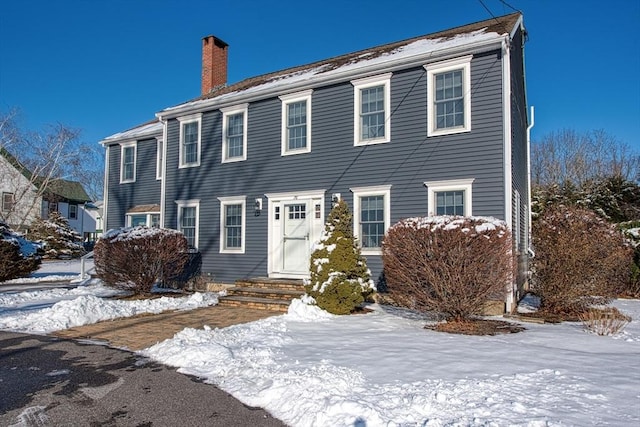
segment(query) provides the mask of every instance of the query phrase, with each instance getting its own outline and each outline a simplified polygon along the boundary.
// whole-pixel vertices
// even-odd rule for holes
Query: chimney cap
[[[202,38],[203,42],[207,42],[210,39],[212,39],[215,44],[219,47],[221,48],[225,48],[229,46],[228,43],[225,42],[219,38],[213,35],[209,35]]]

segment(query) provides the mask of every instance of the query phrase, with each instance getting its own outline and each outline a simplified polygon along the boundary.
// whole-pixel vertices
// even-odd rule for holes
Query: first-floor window
[[[472,216],[472,185],[474,178],[469,179],[465,179],[438,181],[429,181],[424,183],[428,190],[428,212],[429,216],[438,215],[447,215],[468,216]]]
[[[150,226],[155,228],[159,228],[160,226],[160,214],[151,214],[150,217]]]
[[[246,217],[245,213],[246,207],[246,199],[243,195],[242,197],[222,197],[218,199],[221,203],[220,236],[220,253],[244,253],[245,231],[245,223]]]
[[[178,216],[177,220],[178,224],[178,230],[183,233],[188,243],[189,247],[196,248],[198,247],[198,229],[199,221],[198,217],[199,213],[199,200],[188,200],[186,201],[176,201],[178,208]]]
[[[364,196],[360,198],[360,206],[361,242],[363,248],[380,248],[385,231],[384,214],[384,195],[377,195],[375,196]]]
[[[14,193],[3,192],[2,195],[2,211],[5,212],[11,212],[13,209],[15,201],[14,200]]]
[[[145,226],[150,227],[154,227],[158,228],[160,225],[160,213],[136,213],[134,214],[127,214],[126,224],[130,227]]]
[[[77,219],[78,215],[78,206],[76,205],[69,205],[69,219]]]
[[[465,190],[459,190],[457,191],[444,191],[436,192],[435,198],[436,200],[436,215],[455,215],[464,216],[464,202]]]
[[[130,226],[133,227],[142,226],[146,226],[147,224],[147,215],[145,214],[142,214],[138,215],[131,215],[130,218]]]
[[[354,197],[354,234],[358,240],[362,249],[363,254],[380,254],[382,242],[385,233],[390,224],[390,185],[382,186],[354,188],[351,189]]]

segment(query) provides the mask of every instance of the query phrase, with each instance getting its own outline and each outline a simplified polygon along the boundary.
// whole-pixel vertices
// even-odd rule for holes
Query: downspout
[[[103,199],[103,203],[102,226],[102,236],[105,233],[107,225],[108,208],[109,190],[109,168],[110,146],[106,143],[105,158],[105,171],[104,176]]]
[[[531,258],[535,258],[535,253],[533,249],[531,244],[532,228],[532,209],[531,202],[532,204],[531,181],[531,130],[535,123],[534,106],[531,106],[530,111],[531,121],[526,131],[527,155],[527,174],[528,196],[528,239],[527,250]]]
[[[166,184],[167,180],[166,175],[166,168],[168,145],[168,120],[161,116],[157,114],[156,116],[163,126],[162,160],[161,169],[162,173],[161,182],[160,207],[160,228],[165,228],[165,203],[166,199],[165,195],[166,191]]]

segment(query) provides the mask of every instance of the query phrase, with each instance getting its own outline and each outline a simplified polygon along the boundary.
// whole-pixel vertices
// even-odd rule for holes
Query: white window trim
[[[131,183],[136,182],[137,166],[136,168],[137,160],[137,141],[131,141],[129,142],[119,144],[121,148],[120,155],[120,184]],[[124,151],[128,148],[133,148],[133,154],[134,152],[133,161],[133,177],[130,179],[124,179]]]
[[[312,124],[311,110],[312,94],[313,90],[306,90],[306,91],[280,96],[279,98],[282,102],[281,111],[282,109],[281,140],[281,156],[293,155],[311,152],[311,122]],[[306,144],[305,148],[289,150],[288,147],[288,135],[287,130],[288,114],[287,116],[288,105],[292,103],[300,102],[302,101],[306,101]]]
[[[243,161],[247,160],[247,145],[248,123],[248,103],[243,104],[219,109],[223,113],[222,140],[222,144],[221,163],[229,163]],[[227,158],[227,130],[228,126],[226,117],[238,114],[243,113],[243,155],[240,157]]]
[[[202,113],[198,113],[190,115],[179,117],[177,119],[179,123],[179,168],[183,168],[196,167],[200,166],[201,156],[202,125]],[[198,127],[197,150],[197,158],[196,162],[190,163],[184,163],[183,160],[184,131],[184,125],[197,121]]]
[[[163,150],[163,139],[161,138],[156,138],[156,178],[157,180],[161,180],[163,175],[162,176]]]
[[[364,146],[389,142],[391,138],[391,116],[390,93],[390,82],[392,73],[387,73],[383,74],[350,81],[354,88],[354,146]],[[385,127],[385,136],[382,138],[378,138],[365,140],[361,140],[360,118],[361,100],[361,89],[383,85],[384,87],[384,93],[385,115],[384,119]]]
[[[182,222],[182,208],[189,207],[196,207],[195,235],[194,240],[194,247],[197,248],[199,247],[199,211],[200,199],[191,199],[189,200],[176,200],[175,202],[177,206],[177,225],[176,230],[182,232],[181,226]]]
[[[74,204],[69,204],[68,209],[68,215],[69,219],[77,220],[78,218],[79,209],[78,205]],[[75,217],[72,218],[72,208],[76,209],[75,210]]]
[[[428,192],[428,216],[435,216],[435,195],[437,192],[450,191],[464,191],[465,196],[464,203],[464,216],[471,216],[473,212],[472,203],[472,184],[475,179],[471,178],[469,179],[446,180],[440,181],[425,181],[424,184],[427,188]]]
[[[219,251],[220,253],[241,254],[245,253],[246,216],[246,196],[233,196],[231,197],[217,197],[221,204],[220,205],[220,239]],[[242,207],[241,248],[225,248],[226,237],[225,230],[225,207],[228,205],[236,205],[241,203]]]
[[[353,228],[354,236],[361,248],[361,253],[364,255],[381,255],[383,249],[379,248],[362,248],[360,238],[361,233],[360,224],[360,198],[368,196],[384,196],[384,228],[386,233],[390,226],[390,197],[391,185],[383,185],[381,186],[357,187],[350,188],[350,190],[353,194]]]
[[[472,55],[467,56],[425,65],[424,66],[427,72],[427,111],[428,115],[427,124],[427,137],[462,133],[471,131],[471,88],[470,67]],[[464,122],[464,126],[452,128],[436,129],[434,101],[435,75],[442,73],[461,69],[463,73]]]

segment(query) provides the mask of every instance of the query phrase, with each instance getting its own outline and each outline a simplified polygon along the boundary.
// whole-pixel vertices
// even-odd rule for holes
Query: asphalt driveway
[[[0,425],[43,426],[285,426],[263,409],[249,407],[212,385],[205,384],[196,378],[178,373],[173,369],[128,352],[100,345],[79,342],[52,337],[0,332]]]

